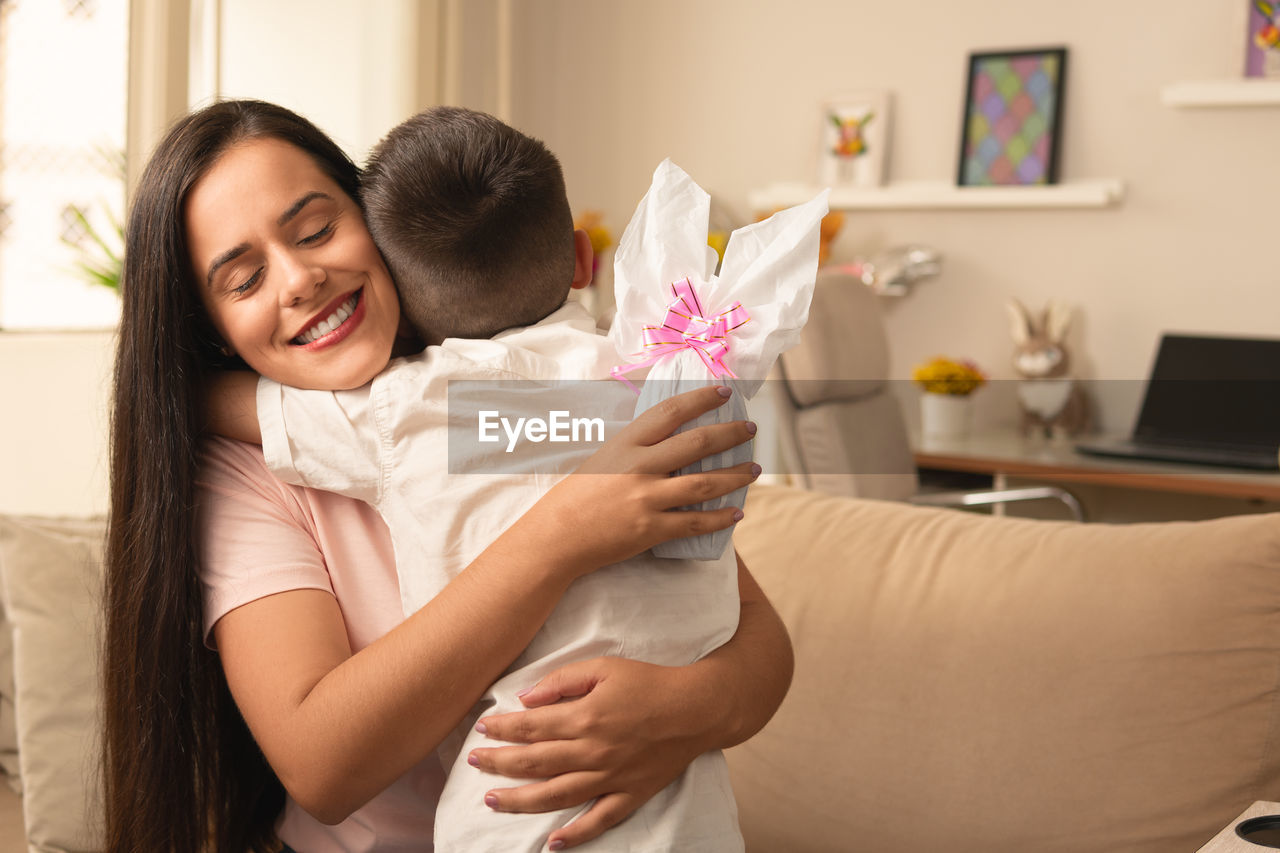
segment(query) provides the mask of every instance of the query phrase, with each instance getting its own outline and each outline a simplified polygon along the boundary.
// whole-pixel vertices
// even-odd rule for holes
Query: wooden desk
[[[1267,815],[1280,814],[1280,803],[1257,801],[1242,813],[1204,846],[1199,849],[1196,853],[1264,853],[1269,848],[1247,842],[1239,837],[1235,831],[1236,825],[1249,818]]]
[[[993,476],[996,488],[1004,488],[1009,477],[1174,493],[1280,502],[1280,472],[1257,472],[1232,468],[1095,457],[1076,452],[1070,444],[1023,438],[1014,428],[973,432],[967,438],[954,439],[914,436],[915,461],[919,468],[976,473]]]

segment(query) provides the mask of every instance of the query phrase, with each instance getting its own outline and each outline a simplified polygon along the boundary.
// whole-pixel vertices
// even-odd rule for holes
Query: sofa
[[[728,754],[749,851],[908,853],[940,850],[991,853],[1173,853],[1195,851],[1255,800],[1280,800],[1280,515],[1261,514],[1192,522],[1108,526],[1007,518],[757,484],[734,541],[790,629],[796,655],[795,678],[783,706],[765,730]],[[6,688],[0,668],[0,702],[16,700],[16,736],[0,734],[0,751],[16,739],[31,850],[94,850],[96,827],[93,757],[94,606],[98,578],[95,523],[0,519],[0,563],[15,675]],[[14,793],[0,784],[0,853],[25,850]]]

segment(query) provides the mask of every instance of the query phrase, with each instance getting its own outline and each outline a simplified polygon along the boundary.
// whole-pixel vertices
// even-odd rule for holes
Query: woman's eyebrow
[[[277,226],[283,226],[300,213],[303,208],[312,201],[316,199],[321,199],[332,200],[332,197],[325,193],[318,191],[312,191],[305,194],[297,200],[277,219]]]
[[[218,269],[223,265],[233,260],[248,251],[250,247],[248,243],[242,243],[222,253],[213,260],[208,269],[206,280],[206,286],[212,287],[213,279]]]

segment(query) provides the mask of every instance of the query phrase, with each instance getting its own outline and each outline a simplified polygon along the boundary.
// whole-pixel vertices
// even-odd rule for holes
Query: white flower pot
[[[971,417],[971,398],[967,395],[940,394],[924,392],[921,397],[921,410],[922,432],[926,437],[939,438],[959,438],[968,434]]]

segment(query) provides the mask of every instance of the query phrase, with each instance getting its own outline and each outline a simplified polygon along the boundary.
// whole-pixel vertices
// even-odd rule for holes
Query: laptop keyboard
[[[1268,470],[1280,468],[1280,450],[1267,450],[1236,448],[1209,448],[1202,446],[1195,447],[1164,443],[1124,442],[1114,447],[1103,447],[1084,444],[1076,446],[1081,452],[1110,456],[1118,456]]]

